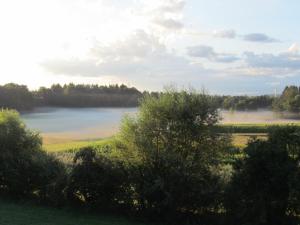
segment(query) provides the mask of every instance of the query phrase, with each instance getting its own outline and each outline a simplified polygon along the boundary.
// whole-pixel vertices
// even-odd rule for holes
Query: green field
[[[103,139],[95,140],[88,140],[76,141],[72,141],[72,140],[61,143],[48,143],[43,145],[44,149],[48,152],[59,152],[69,150],[74,150],[88,146],[105,146],[110,145],[113,140],[113,136],[112,138]]]
[[[270,128],[270,127],[275,126],[279,126],[281,127],[289,125],[287,124],[276,124],[259,123],[255,124],[226,124],[218,125],[216,128],[218,132],[233,133],[233,144],[237,147],[245,147],[249,139],[253,137],[262,138],[266,138],[266,134]],[[110,138],[94,140],[76,140],[78,141],[71,140],[67,140],[59,142],[48,140],[46,142],[43,146],[46,151],[54,153],[63,152],[69,150],[76,150],[88,146],[106,146],[112,144],[114,138],[112,137]],[[291,125],[299,126],[300,128],[300,123],[296,123]]]
[[[133,222],[125,218],[114,216],[92,215],[81,212],[75,211],[71,211],[60,209],[50,208],[38,206],[34,206],[29,204],[18,204],[4,201],[0,200],[0,225],[146,225],[143,223]]]
[[[281,127],[289,125],[287,124],[275,124],[259,123],[257,124],[225,124],[217,126],[217,130],[220,132],[229,132],[233,134],[233,144],[237,147],[245,147],[249,139],[253,137],[260,138],[266,138],[266,134],[270,128],[270,127],[275,126],[279,126]],[[84,147],[91,146],[105,146],[110,145],[113,141],[113,137],[109,138],[96,140],[87,140],[77,141],[67,140],[64,142],[58,143],[54,142],[54,143],[47,141],[47,143],[43,146],[46,151],[55,153],[56,152],[63,152],[69,150],[76,150]],[[291,124],[300,127],[300,123],[295,124]]]
[[[300,127],[300,123],[294,123],[290,124],[284,123],[275,124],[265,123],[253,123],[249,124],[239,123],[241,124],[236,123],[237,124],[233,123],[229,124],[223,124],[219,125],[216,127],[217,131],[221,132],[240,133],[250,133],[254,134],[255,133],[260,134],[267,133],[270,128],[275,126],[280,127],[284,127],[289,125],[298,126]]]

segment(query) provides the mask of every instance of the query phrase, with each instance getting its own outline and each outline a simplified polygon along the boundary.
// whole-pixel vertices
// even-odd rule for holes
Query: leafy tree
[[[217,175],[212,172],[212,168],[218,165],[221,152],[228,142],[227,137],[217,134],[213,130],[214,125],[218,122],[219,118],[217,107],[212,97],[202,94],[184,91],[178,92],[170,90],[157,96],[149,95],[144,98],[141,104],[138,115],[134,118],[128,117],[123,121],[120,137],[120,148],[133,168],[132,170],[133,182],[139,209],[144,210],[150,213],[160,214],[166,216],[172,214],[174,218],[177,212],[198,213],[207,211],[212,207],[217,207],[218,196],[219,192],[219,180]]]
[[[21,110],[27,110],[33,108],[34,104],[33,94],[29,91],[27,87],[23,85],[19,85],[11,83],[1,86],[0,87],[0,108],[7,108]]]
[[[280,97],[274,101],[273,106],[274,109],[279,111],[298,112],[300,111],[300,91],[298,87],[294,86],[287,86],[284,90]]]
[[[5,192],[14,197],[19,197],[42,193],[42,190],[45,194],[45,188],[54,182],[58,174],[59,174],[63,171],[63,167],[53,158],[49,156],[44,152],[43,153],[41,146],[42,142],[40,136],[36,133],[27,130],[24,124],[20,120],[18,113],[14,111],[2,110],[0,113],[0,192]]]

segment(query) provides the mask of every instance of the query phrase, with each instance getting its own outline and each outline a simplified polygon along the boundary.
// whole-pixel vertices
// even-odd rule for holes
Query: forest
[[[149,94],[153,96],[157,96],[161,94],[160,92],[150,92],[146,91],[142,92],[133,87],[128,87],[125,85],[111,85],[107,86],[95,85],[85,85],[81,84],[77,85],[71,83],[63,85],[57,84],[51,86],[50,88],[42,87],[35,91],[31,91],[24,85],[19,85],[12,83],[0,86],[0,108],[4,108],[15,109],[19,111],[30,110],[35,107],[42,106],[69,107],[137,107],[142,97]],[[286,111],[296,113],[300,111],[300,92],[299,87],[293,86],[287,86],[279,97],[275,97],[270,95],[252,96],[223,96],[213,95],[214,101],[218,108],[229,110],[251,110],[266,109],[278,111]]]

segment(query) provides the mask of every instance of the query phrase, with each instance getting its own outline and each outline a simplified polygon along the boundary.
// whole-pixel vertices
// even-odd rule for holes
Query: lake
[[[31,129],[41,132],[45,140],[51,142],[69,140],[78,140],[104,138],[111,136],[117,132],[123,116],[129,114],[133,115],[137,112],[137,108],[64,108],[43,107],[37,108],[34,111],[20,115],[30,129]],[[222,123],[288,123],[299,122],[300,120],[292,119],[283,119],[273,112],[268,110],[262,110],[258,111],[252,111],[248,112],[238,111],[230,112],[232,111],[220,111],[223,118]]]

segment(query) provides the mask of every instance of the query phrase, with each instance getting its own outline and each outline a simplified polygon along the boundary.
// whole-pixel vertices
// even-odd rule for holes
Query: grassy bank
[[[113,216],[106,216],[92,215],[84,213],[73,211],[51,208],[44,207],[27,204],[18,204],[1,200],[0,201],[0,225],[59,225],[147,225],[144,223],[133,222],[121,217]]]

